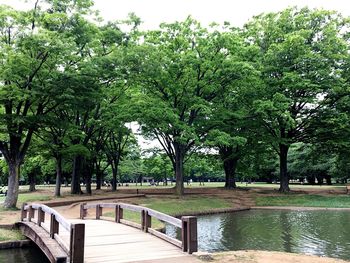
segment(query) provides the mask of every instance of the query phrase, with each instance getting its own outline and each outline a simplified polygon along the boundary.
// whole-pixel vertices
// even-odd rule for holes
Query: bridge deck
[[[76,220],[72,219],[71,222],[85,224],[85,263],[106,262],[141,262],[141,261],[171,258],[182,258],[184,259],[189,256],[173,245],[150,234],[147,234],[137,229],[121,224],[117,224],[113,222],[101,220]],[[68,232],[64,233],[64,230],[60,230],[60,234],[64,240],[68,241],[69,236]]]

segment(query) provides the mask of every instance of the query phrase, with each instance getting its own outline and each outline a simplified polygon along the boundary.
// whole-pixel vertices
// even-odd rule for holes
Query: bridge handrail
[[[84,263],[84,254],[85,224],[77,223],[71,223],[55,210],[43,204],[39,204],[35,203],[29,204],[23,203],[21,211],[21,221],[25,221],[26,218],[28,222],[33,222],[47,231],[52,239],[55,239],[57,242],[67,254],[70,262],[77,263]],[[59,227],[60,225],[69,232],[70,236],[70,240],[69,244],[66,244],[59,235]],[[50,227],[48,231],[42,224],[45,220],[45,213],[50,215]],[[37,212],[37,218],[36,222],[31,220],[35,218],[35,209]]]
[[[38,204],[34,203],[34,204],[24,206],[24,210],[28,210],[30,207],[30,205],[33,209],[38,210],[40,207],[44,213],[51,215],[54,215],[57,222],[61,225],[68,231],[72,230],[71,229],[72,224],[68,221],[60,214],[55,210],[43,204]]]
[[[80,207],[80,218],[83,219],[87,216],[87,209],[92,208],[96,208],[96,219],[101,219],[103,208],[115,208],[115,222],[124,224],[141,229],[142,231],[150,233],[179,247],[191,254],[192,253],[197,251],[198,244],[197,239],[197,218],[192,216],[184,216],[180,219],[174,217],[158,211],[145,207],[131,204],[121,203],[100,203],[90,204],[82,203]],[[172,225],[181,229],[182,240],[180,241],[156,230],[151,228],[151,219],[152,217]],[[139,212],[141,215],[141,224],[139,224],[123,219],[123,211],[124,209],[135,212]]]

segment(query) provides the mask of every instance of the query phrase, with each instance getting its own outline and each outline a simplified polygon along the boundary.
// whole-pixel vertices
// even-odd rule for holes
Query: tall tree
[[[57,82],[64,75],[64,71],[60,67],[68,58],[75,43],[67,36],[65,27],[70,18],[78,13],[85,13],[91,5],[91,1],[79,1],[36,1],[33,9],[26,11],[17,11],[5,6],[0,6],[0,47],[1,51],[0,86],[0,150],[3,154],[9,167],[8,188],[8,194],[4,203],[7,208],[16,206],[18,195],[18,185],[20,166],[23,162],[34,132],[41,124],[44,116],[58,105],[56,100],[65,95],[66,90],[64,85],[56,86]]]
[[[183,180],[184,174],[184,163],[189,153],[204,140],[210,127],[205,124],[215,108],[212,103],[218,95],[226,90],[237,77],[236,70],[240,62],[235,61],[236,57],[234,51],[238,51],[241,45],[240,41],[236,38],[232,38],[230,33],[226,31],[222,32],[213,27],[209,30],[205,29],[196,21],[189,17],[183,22],[178,22],[171,24],[161,24],[160,30],[148,32],[144,37],[144,45],[140,48],[144,58],[140,61],[141,68],[138,80],[141,91],[137,98],[137,103],[140,108],[140,116],[139,120],[145,133],[158,140],[171,161],[173,166],[176,180],[176,193],[181,196],[184,192]]]
[[[332,91],[343,84],[339,71],[343,63],[342,62],[348,51],[348,46],[341,35],[348,26],[343,18],[338,14],[331,11],[289,8],[281,12],[265,14],[256,17],[245,26],[247,41],[260,47],[260,53],[262,76],[264,84],[260,99],[255,101],[254,105],[256,113],[259,117],[261,125],[265,129],[264,140],[270,143],[278,154],[280,162],[280,191],[285,192],[289,191],[289,177],[287,169],[287,163],[288,151],[292,143],[306,141],[310,139],[310,125],[321,109],[327,106],[327,102]]]

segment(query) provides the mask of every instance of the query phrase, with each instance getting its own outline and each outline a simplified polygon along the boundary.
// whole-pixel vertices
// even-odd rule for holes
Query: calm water
[[[49,263],[49,262],[45,256],[41,251],[40,249],[35,246],[25,248],[17,249],[8,249],[0,250],[0,263]]]
[[[255,249],[260,250],[279,251],[308,254],[338,258],[350,260],[350,211],[295,211],[273,210],[252,210],[227,214],[204,216],[198,218],[198,228],[199,250],[211,252],[217,251]],[[166,230],[168,234],[172,236],[176,235],[174,228],[167,226]]]

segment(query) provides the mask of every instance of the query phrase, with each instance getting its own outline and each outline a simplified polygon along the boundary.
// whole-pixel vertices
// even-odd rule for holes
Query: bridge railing
[[[84,263],[84,250],[85,228],[85,224],[73,224],[68,221],[61,215],[53,209],[45,205],[41,204],[34,204],[23,204],[21,211],[21,221],[26,221],[33,222],[47,231],[52,239],[55,239],[61,247],[67,254],[71,263]],[[61,238],[59,234],[60,230],[60,226],[64,229],[68,231],[69,235],[69,245]],[[45,219],[45,215],[50,215],[50,220],[49,229],[44,225]]]
[[[157,211],[149,208],[130,204],[120,203],[104,203],[90,204],[82,203],[80,207],[80,218],[83,219],[87,216],[87,210],[92,208],[95,209],[95,219],[108,219],[103,216],[103,208],[114,209],[114,220],[116,223],[120,223],[137,228],[147,233],[147,232],[160,238],[180,248],[185,252],[192,253],[198,251],[197,230],[197,218],[193,216],[184,216],[179,219]],[[157,230],[152,228],[152,218],[155,218],[161,221],[181,229],[181,241],[175,238],[173,238]],[[140,224],[124,219],[123,210],[127,210],[140,213],[141,224]]]

